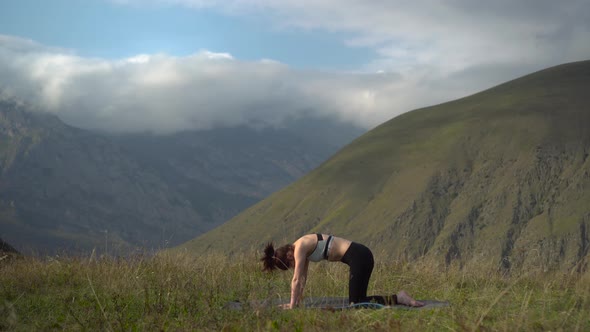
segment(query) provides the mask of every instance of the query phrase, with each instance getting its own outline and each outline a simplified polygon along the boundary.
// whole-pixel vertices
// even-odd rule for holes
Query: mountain
[[[87,252],[93,249],[115,253],[124,253],[137,249],[157,249],[182,243],[218,225],[271,192],[292,181],[320,163],[338,148],[333,143],[311,142],[285,130],[271,129],[228,128],[199,132],[188,132],[164,136],[147,135],[107,135],[68,126],[52,115],[31,112],[24,106],[15,102],[1,101],[0,106],[0,236],[22,252],[51,253],[58,251]]]
[[[136,134],[115,137],[117,144],[123,148],[146,169],[160,176],[169,186],[179,191],[203,218],[206,231],[230,219],[243,210],[304,175],[338,150],[345,142],[349,142],[362,133],[358,127],[338,123],[325,119],[315,119],[307,118],[287,123],[285,128],[260,128],[256,129],[245,126],[201,131],[190,131],[167,135]],[[306,131],[318,125],[324,129],[313,136]]]
[[[12,247],[12,246],[0,239],[0,255],[2,255],[2,257],[0,257],[0,261],[4,259],[5,256],[6,258],[6,254],[19,254],[17,250]]]
[[[282,128],[260,128],[256,129],[245,126],[202,131],[189,131],[168,135],[137,134],[117,136],[117,143],[123,147],[138,161],[167,178],[167,182],[183,187],[192,188],[201,187],[203,195],[214,195],[215,190],[247,198],[248,202],[257,201],[302,176],[347,143],[362,134],[361,130],[354,126],[336,123],[327,119],[308,118],[290,121]],[[191,187],[190,183],[195,181],[199,183]]]
[[[184,244],[178,248],[200,253],[210,250],[229,252],[260,247],[269,240],[281,243],[294,240],[302,234],[319,231],[338,235],[369,245],[378,255],[379,259],[432,257],[448,264],[466,265],[483,260],[492,260],[505,269],[518,268],[532,265],[558,269],[583,268],[588,260],[590,217],[590,60],[557,66],[528,75],[465,98],[409,112],[390,120],[358,138],[304,177],[253,206],[219,227]]]
[[[135,246],[163,245],[165,240],[172,237],[184,238],[187,233],[195,233],[200,217],[189,203],[155,174],[147,171],[108,138],[65,125],[56,117],[45,114],[26,113],[15,104],[3,103],[2,107],[0,136],[3,144],[3,159],[0,192],[0,207],[5,217],[0,220],[2,237],[21,250],[42,252],[59,250],[74,251],[87,251],[94,247],[105,248],[128,250]]]

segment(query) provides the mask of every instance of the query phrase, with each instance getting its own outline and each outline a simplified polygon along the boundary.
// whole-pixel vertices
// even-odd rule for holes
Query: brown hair
[[[282,270],[286,270],[294,267],[294,261],[293,257],[294,245],[288,244],[278,248],[275,251],[273,243],[268,243],[264,250],[264,256],[260,259],[263,263],[263,271],[270,271],[274,270],[278,268]]]

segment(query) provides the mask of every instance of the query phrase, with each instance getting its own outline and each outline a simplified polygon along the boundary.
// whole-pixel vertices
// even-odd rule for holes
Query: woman
[[[364,245],[341,238],[325,234],[309,234],[301,237],[292,244],[283,245],[275,250],[273,244],[269,242],[264,251],[265,255],[262,259],[265,271],[271,271],[277,268],[284,270],[294,268],[294,274],[291,284],[291,298],[290,303],[286,308],[294,308],[300,304],[307,277],[309,261],[317,262],[325,259],[332,262],[340,261],[350,266],[349,293],[349,303],[375,302],[387,305],[400,304],[417,307],[424,306],[421,302],[415,300],[402,290],[397,294],[389,296],[367,296],[367,288],[374,264],[372,252]]]

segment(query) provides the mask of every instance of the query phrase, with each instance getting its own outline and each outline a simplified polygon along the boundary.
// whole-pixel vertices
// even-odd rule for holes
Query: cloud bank
[[[178,57],[162,54],[144,55],[118,60],[83,58],[65,50],[47,47],[28,40],[0,35],[0,90],[5,97],[18,98],[34,105],[37,109],[55,113],[67,123],[84,128],[121,132],[150,131],[164,133],[190,129],[207,129],[220,126],[228,127],[246,124],[256,126],[278,126],[287,118],[311,115],[334,118],[368,128],[378,124],[425,101],[416,90],[419,83],[398,74],[333,73],[296,70],[278,62],[267,60],[248,62],[236,60],[231,55],[202,51],[190,56]]]
[[[227,15],[264,17],[274,29],[316,29],[339,32],[347,36],[342,42],[352,47],[366,47],[375,50],[377,56],[355,72],[328,72],[317,70],[301,70],[272,60],[242,61],[229,54],[199,51],[190,56],[178,57],[165,54],[148,54],[117,60],[81,57],[70,51],[10,36],[0,36],[0,94],[32,103],[42,110],[54,113],[68,123],[80,127],[120,132],[147,131],[165,133],[188,129],[205,129],[219,126],[254,125],[280,125],[283,120],[307,114],[334,117],[368,129],[404,112],[467,95],[542,68],[562,63],[590,58],[590,6],[586,0],[551,1],[537,0],[478,2],[467,0],[439,1],[363,1],[341,0],[308,1],[302,0],[236,0],[223,2],[202,0],[111,0],[122,5],[148,6],[185,6],[189,10],[217,10]]]
[[[584,59],[589,56],[590,46],[588,42],[590,31],[590,3],[586,0],[567,0],[558,2],[550,0],[504,0],[490,1],[454,0],[419,0],[415,1],[389,0],[360,1],[356,0],[230,0],[226,1],[204,0],[111,0],[116,3],[133,4],[138,6],[153,5],[183,6],[195,9],[207,8],[238,16],[258,15],[266,18],[276,27],[307,29],[317,29],[342,32],[349,36],[343,41],[352,46],[372,47],[381,56],[367,66],[382,69],[408,70],[420,66],[432,66],[447,72],[488,63],[526,63],[543,64]]]

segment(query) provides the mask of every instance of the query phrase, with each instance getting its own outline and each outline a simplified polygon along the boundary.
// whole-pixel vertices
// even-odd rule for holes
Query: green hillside
[[[441,262],[467,264],[480,260],[495,260],[505,268],[518,267],[534,264],[550,268],[581,268],[589,249],[590,200],[590,60],[546,69],[462,99],[406,113],[383,124],[359,138],[300,180],[248,209],[223,225],[181,246],[189,251],[202,252],[208,250],[235,251],[244,248],[257,248],[270,239],[279,243],[293,240],[305,233],[319,231],[337,234],[369,245],[381,260],[402,257],[411,258],[425,255],[440,258]]]

